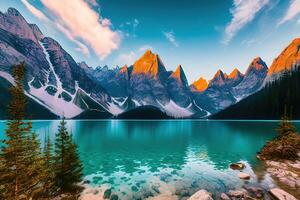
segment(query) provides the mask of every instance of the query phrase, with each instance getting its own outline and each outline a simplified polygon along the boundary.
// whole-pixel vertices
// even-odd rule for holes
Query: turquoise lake
[[[246,184],[259,184],[266,188],[275,183],[264,172],[261,164],[256,158],[256,153],[264,145],[266,141],[272,139],[276,134],[275,130],[278,125],[277,121],[201,121],[181,120],[159,121],[121,121],[117,120],[91,121],[85,121],[67,120],[69,130],[73,135],[75,141],[79,147],[80,155],[84,165],[85,180],[93,187],[110,187],[123,199],[140,199],[165,193],[174,196],[182,197],[190,195],[199,189],[205,189],[217,195],[222,192],[241,187],[245,183],[236,176],[238,172],[229,168],[230,163],[242,161],[247,165],[245,171],[251,175],[251,180]],[[48,132],[53,141],[60,121],[33,121],[33,128],[38,134],[42,143]],[[0,139],[4,139],[5,121],[0,121]],[[296,127],[300,131],[300,122],[296,122]]]

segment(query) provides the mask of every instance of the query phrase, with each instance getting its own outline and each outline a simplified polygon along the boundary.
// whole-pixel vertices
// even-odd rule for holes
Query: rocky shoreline
[[[246,172],[246,165],[241,162],[230,165],[230,168],[234,170],[238,170],[237,176],[244,181],[244,185],[238,189],[232,189],[218,195],[214,194],[209,191],[201,189],[191,195],[187,190],[186,195],[182,195],[183,191],[171,193],[162,193],[158,190],[156,195],[150,194],[139,199],[156,200],[211,200],[215,199],[219,200],[257,200],[262,199],[273,200],[271,199],[280,200],[295,200],[300,199],[300,160],[294,161],[267,161],[262,162],[265,168],[264,173],[271,177],[275,185],[271,184],[267,188],[257,184],[258,185],[249,184],[249,181],[254,178]],[[99,188],[90,187],[88,181],[82,185],[86,188],[82,193],[79,199],[84,200],[105,200],[103,199],[116,200],[123,199],[108,186],[99,187]]]
[[[246,185],[242,188],[238,190],[230,190],[226,193],[222,193],[220,197],[216,197],[215,199],[228,200],[242,200],[247,199],[251,200],[260,199],[290,200],[295,200],[300,199],[300,160],[291,161],[289,160],[274,161],[266,160],[264,163],[266,168],[266,172],[271,175],[277,186],[266,190],[261,187],[247,187]],[[205,190],[200,190],[192,196],[187,200],[214,200],[213,195],[209,192]],[[250,179],[250,175],[241,171],[239,174],[239,178],[246,180]],[[232,165],[239,168],[236,170],[242,170],[245,166],[241,163],[237,163]]]

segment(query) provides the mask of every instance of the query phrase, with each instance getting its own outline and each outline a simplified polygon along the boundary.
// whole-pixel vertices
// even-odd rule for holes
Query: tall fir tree
[[[287,107],[285,104],[284,113],[284,114],[280,123],[277,129],[278,135],[279,138],[285,136],[286,136],[292,133],[296,133],[297,132],[295,126],[291,123],[290,119],[293,117],[291,115],[289,118],[288,114]],[[289,112],[292,113],[292,111]]]
[[[55,193],[54,182],[54,165],[53,150],[53,146],[50,139],[49,134],[47,134],[47,136],[45,135],[44,145],[44,149],[43,153],[44,157],[43,163],[44,167],[43,175],[43,180],[45,181],[43,187],[43,195],[44,197],[48,197]]]
[[[63,118],[59,126],[58,131],[56,135],[55,148],[55,182],[57,187],[63,191],[69,191],[79,188],[75,185],[82,180],[82,173],[83,167],[79,157],[79,155],[76,144],[73,142],[72,137],[67,130],[66,126],[66,122]]]
[[[0,181],[0,189],[2,189],[1,193],[4,199],[11,200],[17,200],[22,198],[31,199],[40,189],[39,179],[42,168],[40,164],[41,162],[41,155],[39,143],[36,136],[32,131],[31,122],[24,121],[25,113],[26,97],[24,93],[23,81],[25,74],[25,64],[21,63],[12,67],[12,74],[15,80],[15,85],[10,90],[12,99],[8,107],[9,119],[7,123],[6,138],[1,146],[0,163],[1,168]]]

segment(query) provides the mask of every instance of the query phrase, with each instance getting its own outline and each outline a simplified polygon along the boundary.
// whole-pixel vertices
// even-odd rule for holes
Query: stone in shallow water
[[[103,195],[103,198],[106,199],[110,198],[112,191],[111,189],[107,189],[107,191],[106,189]]]
[[[110,198],[110,200],[118,200],[118,198],[119,200],[118,195],[114,194],[112,194]]]
[[[250,175],[246,173],[242,172],[241,171],[238,175],[240,179],[246,180],[250,179]]]
[[[230,200],[230,198],[224,193],[222,193],[220,199],[223,200]]]
[[[212,194],[205,190],[199,190],[199,191],[192,195],[188,200],[213,200],[212,195]]]
[[[270,193],[275,199],[280,200],[298,200],[295,197],[281,189],[277,188],[274,188],[270,190]]]
[[[245,168],[246,167],[244,163],[243,163],[237,162],[239,163],[234,163],[230,164],[230,168],[234,170],[241,170]]]
[[[246,198],[247,195],[248,197],[248,192],[244,189],[240,189],[242,190],[231,190],[228,192],[228,196],[233,199],[241,199]]]

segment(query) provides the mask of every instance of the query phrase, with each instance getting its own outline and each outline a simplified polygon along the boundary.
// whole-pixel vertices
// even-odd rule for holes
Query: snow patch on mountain
[[[134,103],[136,107],[142,106],[141,105],[137,100],[133,99],[132,100]]]
[[[121,107],[124,106],[125,102],[127,101],[128,97],[125,98],[111,97],[113,101]]]
[[[111,114],[116,115],[118,115],[122,113],[123,112],[125,111],[113,102],[109,102],[108,105],[108,110]]]
[[[59,98],[57,95],[53,96],[49,94],[45,90],[47,86],[43,86],[39,88],[34,88],[31,84],[32,80],[29,84],[29,93],[30,95],[35,97],[41,101],[54,113],[59,116],[63,116],[67,118],[72,118],[78,115],[83,112],[83,110],[74,104],[72,101],[68,102],[63,99],[64,98]]]
[[[0,76],[7,80],[8,81],[13,85],[15,85],[15,81],[13,77],[8,73],[6,72],[0,71]]]
[[[174,101],[170,100],[171,101],[167,104],[165,105],[161,104],[158,100],[157,102],[167,114],[176,118],[188,117],[193,115],[194,113],[190,111],[186,108],[181,107],[177,105]]]
[[[194,105],[200,110],[206,112],[206,115],[203,117],[207,117],[211,115],[211,113],[197,105],[198,104],[194,101],[196,100],[193,100]]]
[[[54,76],[56,84],[56,87],[54,87],[58,90],[57,91],[55,95],[57,98],[63,91],[65,92],[69,95],[73,97],[75,96],[71,94],[63,89],[61,80],[60,79],[56,73],[54,69],[54,67],[52,63],[51,64],[50,56],[46,49],[46,48],[42,42],[39,42],[42,48],[50,67],[50,71],[49,73],[48,71],[48,75],[47,79],[49,79],[49,77],[50,73],[52,72]],[[49,80],[48,81],[49,84]]]

